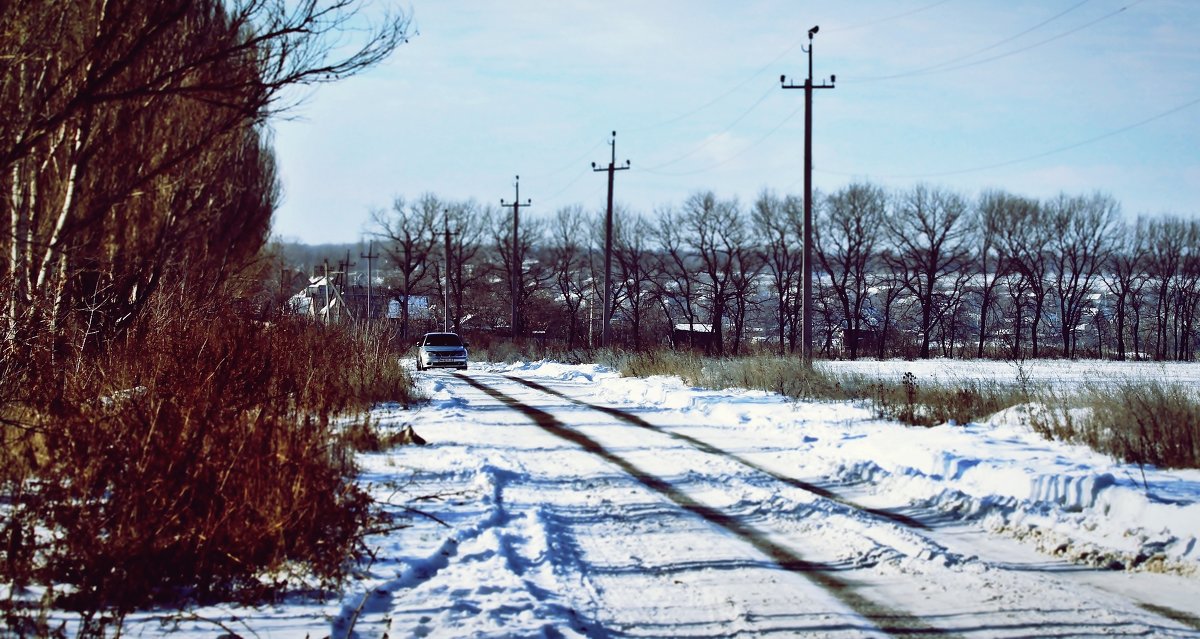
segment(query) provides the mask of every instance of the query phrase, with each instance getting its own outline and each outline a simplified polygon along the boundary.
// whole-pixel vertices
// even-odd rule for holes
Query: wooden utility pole
[[[519,247],[519,208],[531,206],[531,199],[527,199],[525,203],[520,203],[519,192],[519,174],[515,178],[515,198],[513,202],[508,203],[501,199],[501,207],[512,206],[513,212],[512,235],[513,241],[512,245],[511,310],[512,338],[516,338],[518,334],[519,304],[519,296],[521,289],[521,259]]]
[[[444,229],[444,249],[445,271],[444,297],[445,301],[444,314],[444,332],[450,332],[451,274],[451,260],[452,250],[451,235],[448,222],[449,209],[444,209],[443,213]]]
[[[324,323],[329,324],[329,305],[330,301],[329,296],[329,289],[330,285],[329,276],[328,261],[327,258],[324,262],[323,290],[324,304]]]
[[[814,89],[833,89],[836,76],[831,75],[829,84],[814,85],[812,70],[812,41],[819,28],[815,26],[808,30],[809,46],[803,50],[808,53],[808,75],[803,85],[787,84],[786,76],[780,75],[780,81],[783,89],[804,89],[805,93],[804,189],[804,229],[802,263],[802,308],[803,312],[802,327],[802,356],[805,367],[811,368],[813,355],[812,270],[813,249],[812,237],[812,93]]]
[[[371,312],[372,308],[372,289],[372,259],[378,259],[379,255],[373,253],[373,241],[370,240],[367,254],[360,254],[360,258],[366,259],[368,268],[367,281],[367,307],[366,318],[368,321],[373,317]]]
[[[285,314],[287,308],[288,294],[288,290],[286,274],[287,270],[286,266],[281,266],[280,269],[279,292],[279,314],[281,315]]]
[[[345,304],[345,300],[341,292],[347,290],[349,286],[349,276],[350,268],[357,264],[350,261],[350,251],[346,250],[346,257],[344,261],[339,261],[338,270],[335,274],[335,284],[333,291],[335,301],[340,302],[341,306],[339,307],[338,316],[339,322],[341,319],[341,315],[343,311],[353,319],[350,307]],[[337,286],[340,285],[341,291]]]
[[[607,168],[597,166],[594,161],[591,165],[594,172],[606,171],[608,175],[607,201],[605,225],[604,287],[604,293],[602,315],[601,347],[611,347],[611,313],[613,296],[612,291],[612,276],[613,212],[614,175],[616,170],[626,170],[631,167],[628,158],[623,166],[617,168],[615,160],[615,141],[616,131],[613,131],[610,146],[612,147],[611,158]]]

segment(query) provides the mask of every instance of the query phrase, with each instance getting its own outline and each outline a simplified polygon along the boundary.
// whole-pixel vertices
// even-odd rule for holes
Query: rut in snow
[[[509,378],[525,386],[565,400],[615,417],[635,426],[663,434],[675,440],[684,442],[700,451],[729,459],[755,471],[769,476],[780,482],[835,502],[911,528],[929,530],[928,526],[915,518],[888,510],[873,508],[858,504],[818,485],[772,471],[729,451],[727,451],[690,436],[661,428],[631,413],[607,406],[589,403],[572,397],[531,380],[509,375]]]

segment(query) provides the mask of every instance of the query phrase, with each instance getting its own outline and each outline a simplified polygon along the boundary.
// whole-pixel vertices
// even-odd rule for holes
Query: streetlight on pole
[[[813,89],[832,89],[837,76],[831,75],[829,84],[814,85],[812,70],[812,39],[819,29],[817,25],[808,30],[809,46],[803,50],[808,53],[808,75],[803,85],[788,84],[785,74],[779,77],[783,89],[796,89],[803,88],[805,92],[804,190],[804,229],[802,263],[803,274],[802,279],[802,356],[805,367],[811,367],[813,354],[812,271],[813,248],[812,237],[812,95]]]

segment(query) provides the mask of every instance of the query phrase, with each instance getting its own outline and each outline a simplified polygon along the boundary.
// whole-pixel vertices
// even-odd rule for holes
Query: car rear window
[[[425,336],[425,346],[462,346],[462,341],[458,335],[450,334],[433,334]]]

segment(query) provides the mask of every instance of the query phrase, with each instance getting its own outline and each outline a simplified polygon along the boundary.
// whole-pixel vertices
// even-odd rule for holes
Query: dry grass
[[[1163,384],[1152,382],[1126,383],[1102,393],[1093,393],[1088,429],[1098,444],[1105,445],[1107,452],[1128,461],[1168,468],[1200,468],[1200,403],[1194,391],[1180,385]]]
[[[623,354],[609,354],[610,364],[624,376],[633,377],[647,377],[657,375],[673,375],[681,377],[685,382],[694,385],[703,385],[704,361],[698,356],[690,352],[670,351],[651,351],[650,352]]]
[[[1084,444],[1122,461],[1165,468],[1200,468],[1200,401],[1193,390],[1180,384],[1166,384],[1155,381],[1125,381],[1111,386],[1086,388],[1074,396],[1060,397],[1047,393],[1041,404],[1044,408],[1031,420],[1031,426],[1045,437]]]
[[[212,305],[158,307],[141,319],[121,340],[75,369],[51,368],[43,360],[25,401],[9,400],[0,410],[5,421],[0,478],[6,516],[0,524],[0,577],[17,591],[24,585],[41,584],[53,595],[47,604],[79,611],[86,629],[98,629],[140,606],[205,600],[260,600],[288,586],[327,587],[340,581],[363,548],[364,534],[374,515],[368,495],[356,485],[352,453],[331,423],[335,416],[362,413],[377,401],[413,402],[411,381],[387,346],[386,333],[323,326],[300,319],[248,320]],[[11,628],[32,618],[12,599],[2,609]]]
[[[898,383],[874,381],[858,385],[865,390],[863,398],[871,400],[873,410],[877,416],[917,426],[934,426],[947,423],[964,424],[981,420],[1001,410],[1021,403],[1024,396],[1018,384],[995,381],[961,380],[952,384],[919,384],[915,376],[907,372]]]

